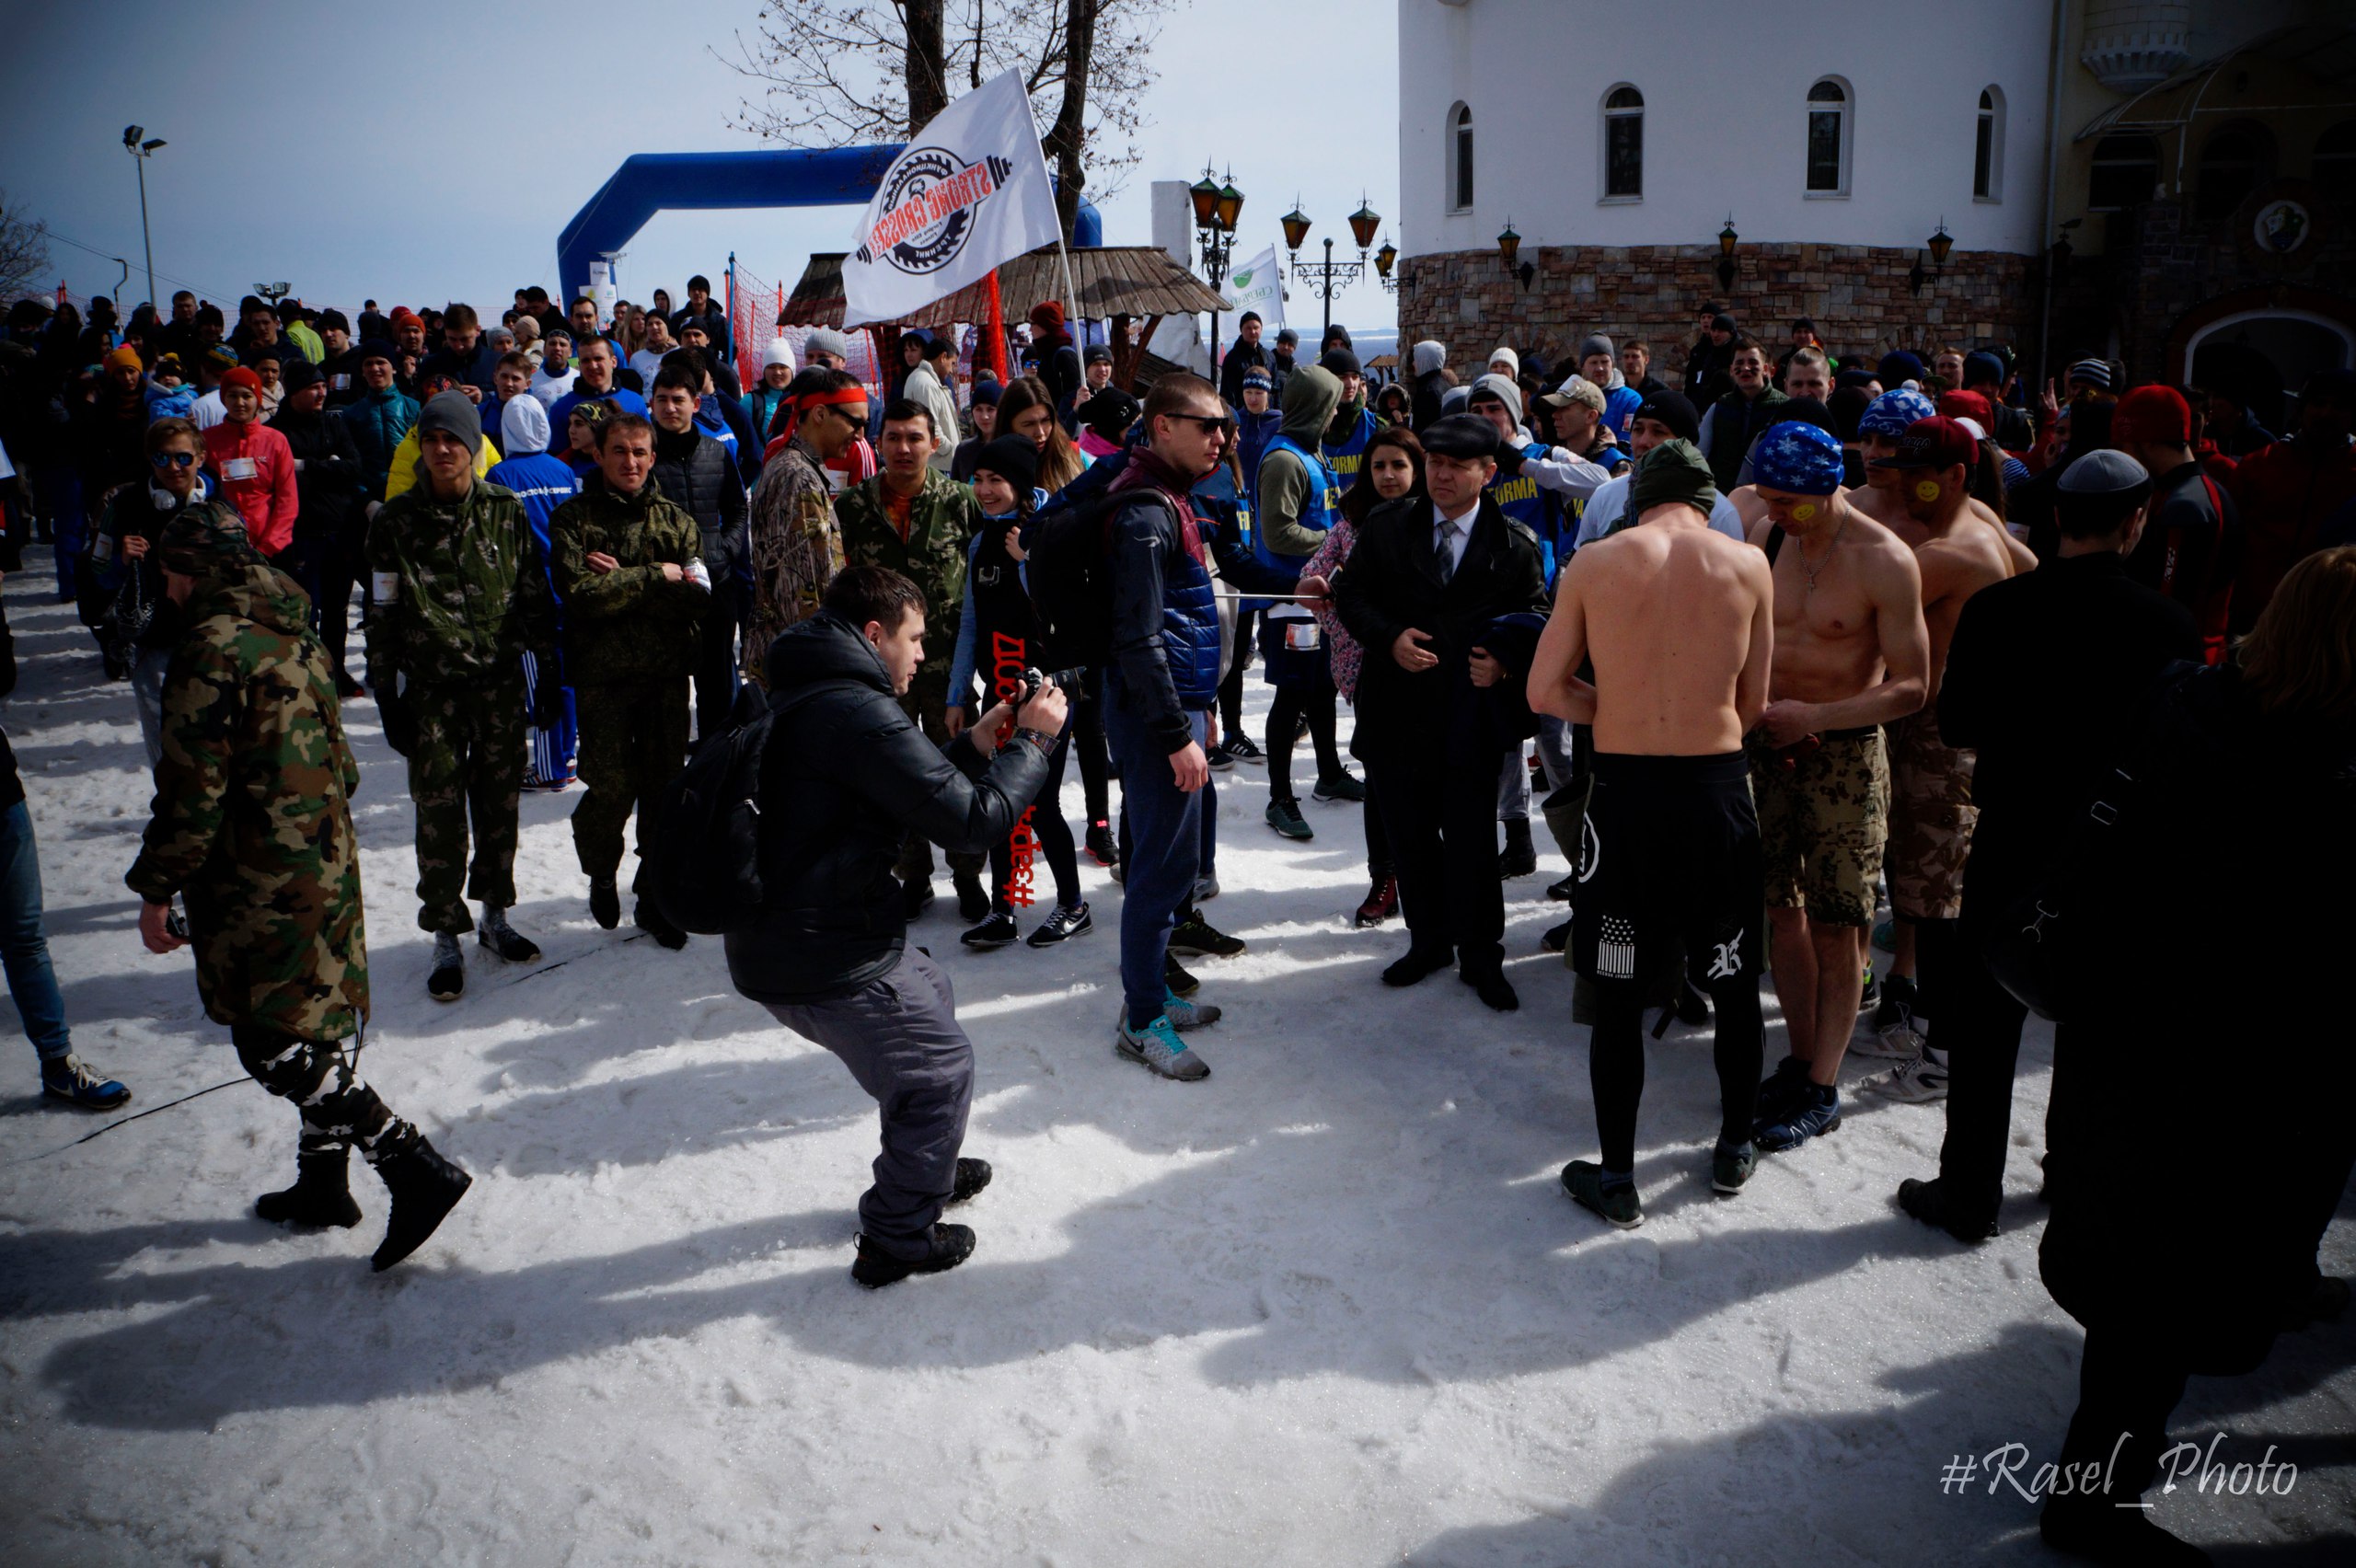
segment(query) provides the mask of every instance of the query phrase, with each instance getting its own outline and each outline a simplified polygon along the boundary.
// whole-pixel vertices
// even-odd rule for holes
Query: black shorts
[[[1666,959],[1661,946],[1682,940],[1690,974],[1704,986],[1761,974],[1764,864],[1745,753],[1694,757],[1598,754],[1593,756],[1594,785],[1588,805],[1574,898],[1573,958],[1575,970],[1592,980],[1637,980],[1658,974]]]

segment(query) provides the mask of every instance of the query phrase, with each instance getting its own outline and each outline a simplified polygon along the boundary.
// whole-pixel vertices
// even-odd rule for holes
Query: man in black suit
[[[1534,536],[1508,521],[1482,489],[1498,467],[1498,436],[1488,421],[1460,414],[1437,421],[1423,432],[1430,501],[1402,499],[1369,513],[1347,568],[1334,581],[1335,607],[1343,623],[1367,651],[1357,696],[1353,754],[1367,764],[1392,847],[1412,946],[1382,974],[1385,984],[1404,987],[1455,962],[1461,977],[1496,1010],[1513,1010],[1519,998],[1502,974],[1503,896],[1498,875],[1496,817],[1496,759],[1508,742],[1488,687],[1507,674],[1481,645],[1498,617],[1545,608],[1542,559]]]

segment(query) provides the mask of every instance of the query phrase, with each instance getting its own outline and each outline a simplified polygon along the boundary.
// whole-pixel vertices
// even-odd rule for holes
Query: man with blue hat
[[[1911,425],[1937,413],[1932,399],[1922,392],[1900,387],[1881,393],[1866,408],[1858,421],[1859,446],[1867,467],[1866,488],[1849,492],[1849,500],[1857,511],[1888,528],[1901,528],[1908,515],[1895,470],[1875,468],[1876,461],[1894,455],[1899,439]]]

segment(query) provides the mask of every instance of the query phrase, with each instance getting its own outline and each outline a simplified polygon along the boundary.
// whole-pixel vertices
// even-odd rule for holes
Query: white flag
[[[900,319],[980,280],[996,267],[1060,237],[1053,190],[1020,74],[1011,71],[959,98],[924,127],[890,167],[852,236],[852,249],[843,263],[847,326]]]
[[[1276,248],[1272,245],[1228,275],[1220,293],[1229,302],[1227,308],[1231,312],[1256,311],[1270,329],[1284,325],[1283,296]]]

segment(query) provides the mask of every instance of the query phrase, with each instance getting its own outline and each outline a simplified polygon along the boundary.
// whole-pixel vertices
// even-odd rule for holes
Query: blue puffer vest
[[[1215,703],[1220,671],[1220,629],[1212,578],[1207,564],[1189,556],[1181,544],[1167,557],[1163,587],[1163,637],[1165,656],[1181,707],[1190,711],[1207,709]]]
[[[1289,452],[1299,460],[1310,479],[1311,492],[1296,522],[1303,528],[1322,534],[1332,527],[1339,489],[1322,459],[1280,433],[1269,441],[1262,457],[1262,463],[1279,451]],[[1306,564],[1307,555],[1282,555],[1272,551],[1266,542],[1265,528],[1254,529],[1252,547],[1255,557],[1265,565],[1298,571]],[[1253,487],[1255,496],[1261,488],[1255,472]]]
[[[1357,482],[1362,469],[1368,446],[1380,427],[1380,421],[1371,410],[1362,409],[1348,436],[1339,444],[1328,443],[1322,446],[1322,453],[1340,489],[1346,491]]]

